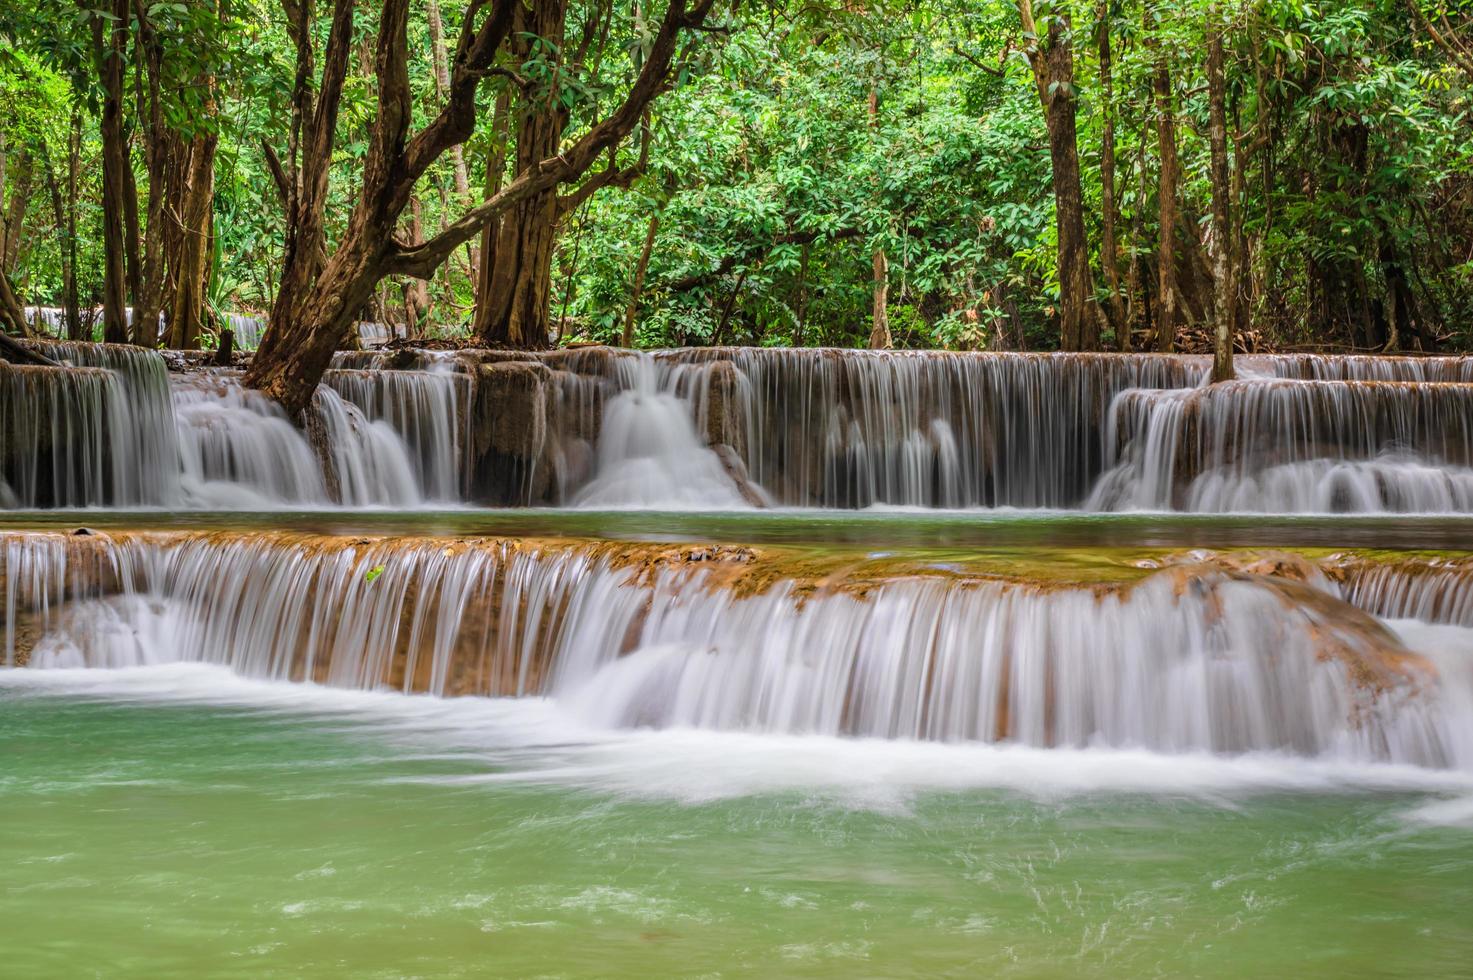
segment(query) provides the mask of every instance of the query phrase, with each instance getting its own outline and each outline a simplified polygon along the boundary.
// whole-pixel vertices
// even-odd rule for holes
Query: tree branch
[[[284,205],[289,203],[289,183],[278,154],[266,139],[262,137],[261,145],[267,166]]]
[[[396,252],[387,259],[385,273],[410,275],[427,279],[455,249],[477,235],[483,226],[518,202],[579,177],[603,152],[615,146],[637,126],[646,107],[652,100],[671,87],[669,70],[681,32],[703,22],[715,0],[699,0],[687,10],[687,0],[672,0],[645,63],[623,103],[612,114],[595,125],[564,153],[542,160],[426,242],[413,246],[396,245]],[[406,157],[406,171],[413,174],[415,165],[409,162],[428,129],[415,138]],[[434,145],[426,138],[420,152]]]

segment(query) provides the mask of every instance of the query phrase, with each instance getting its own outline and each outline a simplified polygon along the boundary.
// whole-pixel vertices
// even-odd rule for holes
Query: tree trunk
[[[288,222],[288,267],[294,284],[284,278],[267,334],[245,377],[246,384],[278,402],[290,416],[301,419],[335,350],[385,277],[405,274],[427,279],[457,250],[493,221],[529,202],[552,194],[551,207],[560,207],[555,188],[580,179],[603,154],[610,154],[610,169],[584,182],[572,196],[580,199],[620,175],[612,162],[613,151],[638,125],[649,103],[668,87],[681,36],[702,26],[714,0],[671,0],[644,64],[622,101],[577,139],[523,170],[517,178],[424,243],[403,243],[393,233],[423,173],[452,145],[465,142],[475,127],[476,87],[501,54],[523,7],[515,0],[472,5],[458,45],[450,92],[439,114],[411,137],[412,91],[409,83],[407,41],[408,0],[383,0],[377,42],[378,105],[362,175],[362,187],[337,248],[315,277],[305,276],[291,264],[311,252]],[[337,0],[313,125],[300,125],[312,109],[310,32],[300,19],[292,34],[298,42],[298,78],[302,84],[294,87],[293,127],[328,149],[342,88],[336,62],[345,61],[350,47],[353,0]],[[326,188],[325,152],[279,182],[287,187],[289,203],[303,184]],[[313,224],[305,230],[321,232],[321,200],[306,209],[289,205],[288,212]]]
[[[128,334],[130,343],[152,347],[157,345],[159,339],[157,323],[150,326],[139,321],[136,308],[141,290],[141,261],[139,249],[140,235],[138,197],[136,179],[132,166],[128,134],[124,131],[123,197],[125,292],[131,305]]]
[[[423,335],[422,326],[430,311],[430,299],[427,283],[423,280],[410,278],[403,283],[403,291],[406,316],[406,337],[410,339],[421,339]],[[418,242],[423,240],[422,208],[418,196],[413,196],[410,203],[411,220],[410,225],[410,234],[413,241]]]
[[[548,347],[551,291],[551,268],[556,246],[560,211],[555,187],[521,202],[502,218],[497,233],[484,253],[488,279],[484,302],[478,303],[473,326],[488,346],[516,349],[540,349]],[[543,160],[557,154],[569,114],[557,90],[538,91],[516,117],[516,175],[524,174]],[[514,59],[530,56],[532,38],[541,38],[561,53],[567,12],[567,0],[547,0],[528,9],[519,7],[519,22],[514,33]]]
[[[1158,193],[1158,248],[1157,271],[1158,276],[1155,333],[1155,347],[1159,352],[1174,351],[1178,304],[1176,276],[1175,235],[1177,220],[1177,186],[1179,181],[1175,127],[1175,104],[1167,58],[1154,38],[1148,7],[1145,33],[1153,58],[1153,91],[1157,114],[1159,170]]]
[[[111,21],[95,13],[92,19],[94,53],[103,92],[100,126],[103,162],[102,210],[103,214],[103,340],[112,343],[126,343],[128,339],[127,321],[125,217],[129,155],[123,126],[124,58],[129,23],[128,0],[113,0]]]
[[[0,272],[7,274],[12,273],[19,258],[21,237],[30,197],[34,173],[34,161],[32,155],[22,150],[15,153],[8,177],[8,188],[0,189],[0,200],[5,204],[0,210],[0,257]]]
[[[55,162],[47,144],[43,141],[41,145],[43,169],[52,211],[55,232],[60,238],[59,252],[61,264],[63,305],[65,313],[65,331],[57,331],[58,335],[74,339],[73,334],[79,330],[79,326],[74,324],[73,319],[77,312],[75,256],[75,245],[71,238],[68,212],[62,189],[63,182],[57,175]]]
[[[888,318],[888,261],[883,248],[876,248],[873,253],[872,296],[872,328],[868,345],[870,349],[890,349],[893,345]],[[871,87],[868,107],[871,130],[878,129],[878,89]]]
[[[24,307],[10,284],[9,277],[4,272],[0,272],[0,332],[8,332],[23,336],[30,335],[30,328],[25,318]]]
[[[661,211],[657,210],[651,215],[645,239],[635,270],[625,317],[620,346],[631,349],[634,345],[635,329],[641,295],[661,217]]]
[[[812,242],[804,242],[802,246],[797,287],[797,296],[794,306],[794,319],[795,323],[793,341],[795,348],[804,346],[806,338],[806,317],[808,294],[808,272]]]
[[[507,165],[510,136],[510,95],[504,88],[494,101],[490,130],[490,137],[486,160],[483,199],[491,199],[501,190]],[[483,319],[489,309],[492,271],[488,262],[483,260],[476,269],[472,329],[477,336],[484,335],[486,325]],[[481,257],[490,255],[500,234],[502,220],[499,216],[486,223],[479,236]]]
[[[448,62],[441,14],[438,0],[427,0],[427,15],[437,93],[442,100],[450,85]],[[470,192],[469,177],[462,144],[455,144],[450,149],[454,185],[459,205],[463,207],[470,202]],[[471,282],[476,282],[479,263],[479,251],[474,244],[467,243]]]
[[[1220,13],[1215,2],[1208,10],[1207,45],[1207,62],[1209,118],[1210,168],[1213,209],[1212,273],[1214,282],[1214,357],[1211,379],[1213,383],[1230,380],[1234,377],[1233,350],[1233,334],[1238,286],[1234,257],[1236,232],[1233,222],[1234,211],[1228,169],[1226,109],[1226,90],[1222,33],[1219,19]]]
[[[1113,55],[1111,43],[1110,5],[1107,0],[1097,7],[1098,52],[1101,89],[1102,142],[1101,153],[1102,221],[1101,259],[1109,295],[1108,317],[1115,332],[1117,350],[1128,351],[1130,347],[1129,330],[1121,288],[1117,234],[1119,211],[1116,193],[1115,111],[1113,93]]]
[[[181,208],[182,242],[179,255],[179,273],[174,294],[170,324],[171,346],[177,349],[196,350],[200,348],[200,337],[205,319],[205,305],[210,271],[214,182],[214,161],[217,139],[212,131],[193,137],[190,144],[188,176]]]
[[[69,283],[64,283],[64,302],[66,314],[68,339],[75,341],[90,340],[90,335],[84,338],[77,284],[78,234],[78,209],[82,136],[82,123],[80,110],[74,102],[72,107],[68,141],[66,206],[67,210],[65,251],[72,274]]]
[[[1029,37],[1025,51],[1033,72],[1048,131],[1055,207],[1058,273],[1060,288],[1060,345],[1062,350],[1096,350],[1099,346],[1099,324],[1093,294],[1084,225],[1081,180],[1076,131],[1077,94],[1074,83],[1072,50],[1069,37],[1072,27],[1068,13],[1054,10],[1045,37],[1039,37],[1031,0],[1017,0],[1025,35]]]
[[[138,279],[138,290],[134,297],[134,323],[135,342],[153,344],[154,338],[142,338],[142,324],[154,324],[156,336],[163,311],[172,304],[172,296],[166,304],[166,273],[165,256],[167,191],[170,184],[167,171],[173,137],[165,127],[161,91],[163,83],[162,49],[142,0],[134,0],[138,31],[137,51],[146,71],[148,124],[145,129],[146,162],[148,177],[147,212]]]

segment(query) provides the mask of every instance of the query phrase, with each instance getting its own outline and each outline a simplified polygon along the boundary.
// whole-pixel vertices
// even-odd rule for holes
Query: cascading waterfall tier
[[[0,362],[0,504],[10,508],[107,506],[133,506],[175,502],[178,498],[178,464],[169,381],[163,360],[157,353],[134,347],[77,343],[32,343],[35,350],[67,367],[11,366]]]
[[[1206,359],[1155,355],[1001,354],[754,349],[693,349],[642,355],[592,348],[538,356],[466,351],[456,356],[476,380],[473,444],[497,447],[474,469],[473,499],[526,504],[606,503],[584,489],[614,465],[656,458],[640,445],[621,451],[601,428],[642,391],[646,405],[683,406],[700,438],[722,464],[732,486],[702,496],[702,506],[729,506],[734,486],[744,502],[796,506],[1024,507],[1222,511],[1473,511],[1473,473],[1469,473],[1464,434],[1473,421],[1463,390],[1473,379],[1473,359],[1262,354],[1239,359],[1242,381],[1206,389]],[[662,493],[611,502],[663,506]],[[662,427],[645,422],[638,430],[647,438]],[[683,441],[672,425],[667,446]]]
[[[590,348],[543,353],[387,350],[338,353],[302,430],[222,369],[198,369],[168,376],[157,352],[101,345],[46,345],[73,367],[0,370],[0,498],[11,507],[142,506],[162,507],[410,506],[427,502],[506,505],[728,509],[752,506],[1147,509],[1210,512],[1473,512],[1473,359],[1259,354],[1238,359],[1239,381],[1206,387],[1206,359],[1160,355],[1016,354],[700,348],[647,354]]]
[[[1410,652],[1379,621],[1342,599],[1331,576],[1262,575],[1220,562],[1178,564],[1110,585],[1012,580],[916,560],[882,560],[735,547],[473,538],[348,538],[294,533],[12,533],[0,536],[0,591],[5,597],[6,663],[39,668],[118,667],[177,661],[210,662],[259,678],[448,695],[547,696],[586,721],[612,726],[674,726],[891,738],[1223,752],[1267,751],[1435,766],[1473,766],[1467,719],[1469,681]]]
[[[430,501],[453,503],[462,499],[464,436],[469,377],[443,369],[385,372],[366,379],[332,370],[315,396],[305,429],[295,426],[274,403],[240,385],[237,371],[202,368],[171,375],[158,352],[130,346],[77,343],[37,343],[35,347],[62,367],[0,365],[0,504],[9,508],[100,507],[186,507],[252,509],[286,506],[414,506]]]
[[[1443,382],[1250,380],[1175,391],[1127,390],[1116,399],[1106,437],[1114,466],[1099,480],[1089,501],[1089,509],[1176,509],[1193,511],[1340,512],[1467,512],[1473,507],[1473,384]]]

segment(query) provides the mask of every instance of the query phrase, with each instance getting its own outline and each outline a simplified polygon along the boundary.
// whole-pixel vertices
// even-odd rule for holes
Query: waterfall
[[[661,384],[652,359],[644,357],[622,359],[619,363],[624,370],[618,392],[604,405],[596,452],[596,468],[591,480],[574,496],[574,505],[585,507],[654,507],[674,509],[728,509],[749,506],[737,483],[716,452],[702,443],[694,427],[691,407],[676,393],[674,384]]]
[[[9,508],[87,507],[174,507],[256,509],[286,506],[413,506],[427,499],[459,500],[462,406],[468,379],[443,373],[433,377],[385,377],[368,386],[343,383],[364,406],[342,397],[330,382],[316,392],[305,432],[294,425],[272,401],[242,387],[235,371],[208,368],[170,376],[159,353],[138,347],[76,343],[45,343],[37,347],[64,367],[0,365],[0,503]]]
[[[1240,381],[1206,386],[1206,359],[1157,355],[1025,354],[699,348],[646,354],[591,348],[543,353],[383,350],[338,353],[315,399],[304,433],[239,385],[229,370],[192,368],[170,376],[156,351],[88,344],[48,344],[43,348],[71,367],[0,369],[0,464],[0,498],[10,507],[147,506],[159,507],[400,506],[416,502],[664,508],[808,507],[1077,508],[1100,511],[1473,513],[1473,358],[1384,358],[1256,354],[1240,358]]]
[[[62,368],[0,365],[0,502],[14,508],[98,506],[108,504],[128,506],[173,502],[178,492],[177,452],[167,373],[159,355],[139,348],[78,343],[36,343],[36,349],[69,366]]]
[[[267,322],[257,317],[236,313],[225,313],[223,317],[223,327],[232,331],[234,347],[238,350],[253,351],[257,349],[264,334]]]
[[[881,504],[930,507],[1069,507],[1082,501],[1101,462],[1099,423],[1116,392],[1135,387],[1175,388],[1195,384],[1206,374],[1204,361],[1144,355],[1048,355],[870,351],[741,349],[728,351],[678,351],[661,356],[675,365],[728,359],[745,382],[748,410],[745,464],[753,480],[784,504],[850,508]]]
[[[427,499],[451,503],[461,499],[465,457],[467,452],[466,413],[469,407],[471,382],[469,375],[455,371],[452,362],[444,358],[430,361],[428,370],[329,370],[323,383],[359,410],[370,423],[385,426],[403,441],[412,469],[417,494]]]
[[[1443,512],[1473,509],[1473,385],[1446,382],[1245,380],[1180,391],[1126,390],[1115,399],[1105,437],[1111,450],[1110,467],[1097,484],[1086,506],[1090,509],[1179,509],[1192,511]]]
[[[1434,669],[1373,618],[1322,587],[1206,565],[1165,568],[1131,584],[1043,586],[935,569],[791,565],[783,553],[737,548],[486,539],[349,539],[285,533],[146,533],[83,536],[17,532],[0,537],[8,662],[36,668],[115,667],[178,661],[216,662],[251,677],[451,695],[546,696],[588,722],[612,726],[673,726],[947,741],[1005,741],[1037,746],[1105,746],[1227,753],[1262,751],[1440,766],[1473,767],[1466,720],[1445,706],[1466,704],[1473,678]]]
[[[306,439],[274,402],[235,383],[233,379],[218,374],[193,376],[176,382],[173,401],[177,426],[185,500],[192,504],[223,509],[258,509],[282,502],[327,504],[330,499],[318,459]]]
[[[193,507],[259,509],[285,505],[327,505],[336,502],[349,506],[414,505],[423,502],[413,468],[403,442],[388,422],[370,419],[356,406],[327,386],[315,393],[307,432],[297,428],[271,399],[242,387],[232,372],[187,375],[176,383],[174,397],[186,502]]]

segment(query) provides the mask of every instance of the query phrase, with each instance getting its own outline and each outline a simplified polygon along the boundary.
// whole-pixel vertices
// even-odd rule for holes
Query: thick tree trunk
[[[1175,237],[1177,220],[1177,187],[1179,180],[1175,126],[1175,102],[1167,59],[1158,42],[1149,40],[1154,62],[1152,81],[1157,117],[1159,171],[1158,192],[1158,242],[1157,273],[1158,277],[1155,330],[1155,347],[1159,352],[1174,351],[1179,299],[1177,290]],[[1147,10],[1146,36],[1151,39],[1153,27]]]
[[[651,100],[667,87],[681,35],[702,25],[714,0],[672,0],[646,60],[623,101],[576,140],[524,170],[510,184],[471,209],[427,242],[409,244],[395,239],[394,230],[425,170],[452,145],[464,142],[474,128],[476,87],[504,47],[522,5],[515,0],[473,6],[464,26],[446,104],[432,121],[411,137],[412,95],[409,83],[406,28],[409,0],[384,0],[377,43],[378,107],[362,176],[362,190],[338,246],[314,279],[292,269],[291,257],[310,254],[289,222],[288,269],[301,285],[288,288],[285,277],[265,340],[247,372],[245,383],[279,402],[291,416],[301,418],[336,348],[385,276],[406,275],[426,278],[490,222],[583,176],[602,155],[610,154],[610,169],[584,182],[570,198],[580,199],[621,174],[612,162],[612,151],[635,129]],[[294,95],[294,117],[305,118],[311,99],[310,32],[299,22],[293,33],[299,41],[298,78],[304,82]],[[337,0],[326,60],[346,59],[351,40],[352,0]],[[326,185],[326,162],[313,157],[313,165],[281,178],[290,203],[302,183]],[[341,75],[325,66],[318,109],[333,119],[341,93]],[[303,132],[330,148],[332,126],[301,126]],[[304,212],[320,232],[321,204]],[[302,208],[288,206],[288,213],[303,216]]]
[[[1083,216],[1083,204],[1076,129],[1077,94],[1075,89],[1071,39],[1072,26],[1067,12],[1055,10],[1049,18],[1046,36],[1039,37],[1030,0],[1017,0],[1025,33],[1030,36],[1026,52],[1033,73],[1048,130],[1055,206],[1058,275],[1060,287],[1060,345],[1062,350],[1096,350],[1099,346],[1099,318],[1094,302]]]
[[[490,200],[501,190],[507,166],[511,124],[510,94],[503,88],[494,101],[486,163],[483,199]],[[489,309],[491,282],[491,264],[483,260],[477,267],[475,275],[475,292],[472,325],[473,332],[478,336],[484,335],[486,325],[483,319]],[[501,232],[502,219],[498,216],[487,222],[479,234],[479,254],[484,257],[491,253]]]
[[[541,349],[548,346],[550,330],[551,269],[561,215],[556,187],[527,199],[505,215],[484,256],[488,278],[484,301],[478,304],[473,326],[488,346],[516,349]],[[516,117],[516,175],[524,174],[543,160],[556,155],[569,114],[557,90],[540,91]],[[533,38],[540,38],[561,53],[567,13],[567,0],[547,0],[521,9],[514,35],[515,57],[529,57]]]
[[[206,313],[205,308],[212,254],[212,217],[214,194],[214,162],[217,140],[212,132],[193,137],[189,151],[189,166],[180,214],[182,241],[179,253],[179,269],[170,319],[171,346],[177,349],[198,350]]]
[[[1108,318],[1115,333],[1117,350],[1126,351],[1130,349],[1129,330],[1121,288],[1117,234],[1119,210],[1116,194],[1115,110],[1113,92],[1113,55],[1111,43],[1110,3],[1102,2],[1097,9],[1098,53],[1101,90],[1102,139],[1101,152],[1102,224],[1101,261],[1108,290]]]
[[[1233,340],[1238,284],[1234,258],[1236,231],[1233,222],[1234,207],[1228,170],[1226,103],[1223,42],[1217,5],[1213,3],[1208,12],[1207,43],[1207,62],[1209,118],[1210,168],[1213,209],[1212,273],[1214,282],[1214,357],[1211,379],[1213,383],[1230,380],[1234,377]]]

